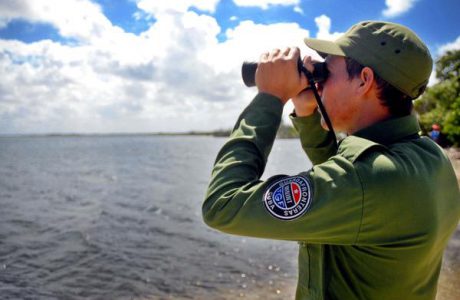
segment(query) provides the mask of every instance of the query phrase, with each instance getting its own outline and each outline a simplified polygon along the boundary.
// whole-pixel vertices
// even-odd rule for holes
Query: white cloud
[[[204,46],[217,43],[215,36],[220,30],[214,19],[207,16],[199,16],[195,13],[190,12],[183,14],[161,16],[148,31],[138,36],[123,32],[105,39],[95,40],[79,45],[65,46],[55,42],[45,41],[30,44],[14,41],[0,41],[0,73],[9,75],[0,84],[0,115],[12,122],[7,126],[1,126],[2,130],[8,131],[35,132],[47,129],[49,131],[95,131],[100,132],[119,131],[185,130],[192,124],[185,124],[181,121],[195,118],[195,126],[199,125],[200,115],[212,108],[215,100],[228,102],[234,94],[234,88],[225,80],[225,75],[215,75],[212,67],[196,58]],[[211,88],[215,82],[217,89]]]
[[[310,33],[294,23],[263,25],[248,21],[241,22],[234,28],[226,31],[227,40],[223,42],[216,40],[221,29],[213,17],[192,12],[150,7],[147,13],[155,15],[155,23],[146,31],[138,35],[128,33],[110,23],[98,6],[88,1],[68,0],[67,10],[75,12],[85,8],[85,13],[66,14],[59,16],[58,9],[47,15],[41,1],[31,0],[21,2],[9,10],[15,12],[0,15],[13,19],[20,15],[27,20],[51,23],[66,37],[75,38],[80,42],[73,45],[65,45],[48,40],[31,43],[9,40],[0,40],[0,133],[53,132],[137,132],[206,130],[222,128],[231,128],[241,110],[251,99],[257,91],[244,87],[240,75],[241,63],[245,60],[257,60],[261,53],[277,47],[299,46],[304,54],[312,54],[301,41]],[[200,9],[207,7],[211,10],[213,6],[203,4]],[[189,8],[195,2],[189,1]]]
[[[383,12],[382,12],[385,17],[389,17],[390,18],[398,16],[410,10],[413,6],[417,0],[385,0],[386,8]]]
[[[316,38],[321,39],[330,40],[334,40],[343,34],[338,32],[330,33],[331,23],[331,22],[330,18],[325,15],[321,15],[321,16],[315,18],[315,22],[318,28],[318,32],[317,33]]]
[[[437,71],[433,70],[432,71],[429,78],[428,85],[429,87],[433,86],[433,85],[438,83],[439,81],[436,77],[436,72]]]
[[[452,50],[456,50],[460,49],[460,35],[455,41],[442,45],[438,48],[437,55],[440,56],[441,56],[448,51]]]
[[[150,13],[154,15],[159,15],[159,14],[175,12],[176,13],[183,13],[187,11],[190,7],[194,7],[204,11],[214,12],[219,1],[220,0],[169,0],[165,1],[151,0],[136,0],[138,7],[144,11]]]
[[[34,22],[40,22],[49,23],[56,27],[61,35],[65,37],[71,37],[86,42],[90,39],[97,39],[102,38],[107,35],[121,32],[120,28],[112,26],[109,20],[102,14],[101,9],[98,5],[90,1],[72,0],[20,0],[16,1],[0,1],[0,20],[3,20],[4,24],[10,20],[18,18],[28,20]]]
[[[438,47],[434,58],[435,60],[443,55],[448,51],[456,50],[460,50],[460,35],[459,37],[453,41],[445,44]],[[433,70],[430,76],[428,86],[432,86],[440,81],[436,78],[436,71],[434,67]]]
[[[293,10],[295,11],[293,12],[300,13],[298,14],[304,15],[304,11],[303,10],[300,6],[295,6]]]
[[[248,7],[259,7],[263,9],[268,9],[270,5],[271,6],[279,5],[286,6],[291,6],[296,5],[297,7],[300,3],[300,0],[233,0],[233,1],[237,6]]]
[[[203,52],[203,56],[211,60],[215,68],[220,71],[233,69],[238,72],[242,61],[247,60],[257,61],[262,53],[277,48],[284,48],[290,46],[295,46],[300,48],[303,53],[312,52],[303,44],[303,38],[309,36],[309,31],[301,28],[297,23],[280,23],[268,25],[256,24],[252,21],[243,21],[236,28],[227,30],[226,34],[227,38],[225,42],[209,47],[206,52]]]
[[[21,14],[24,14],[25,17],[30,15],[30,12],[25,1],[18,0],[16,1],[0,1],[0,28],[2,28],[6,26],[10,20],[14,19],[15,18],[21,17]]]

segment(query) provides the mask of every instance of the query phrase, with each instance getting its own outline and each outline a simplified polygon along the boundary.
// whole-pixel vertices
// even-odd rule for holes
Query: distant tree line
[[[436,77],[440,82],[428,88],[420,98],[415,101],[415,109],[419,116],[422,131],[427,134],[431,131],[434,124],[438,124],[441,129],[441,133],[445,138],[446,145],[460,146],[460,50],[449,51],[436,61]]]
[[[284,123],[281,123],[277,133],[277,138],[298,138],[299,136],[299,135],[296,129],[293,127]]]

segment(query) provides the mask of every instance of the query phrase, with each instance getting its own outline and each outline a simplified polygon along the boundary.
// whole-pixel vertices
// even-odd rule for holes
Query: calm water
[[[223,235],[206,227],[201,218],[201,205],[215,155],[225,139],[205,137],[38,137],[0,138],[0,299],[211,299],[256,298],[266,292],[279,299],[292,297],[296,274],[297,244],[290,242],[271,241]],[[265,174],[271,175],[279,173],[292,174],[308,169],[310,165],[296,140],[282,140],[275,143]]]

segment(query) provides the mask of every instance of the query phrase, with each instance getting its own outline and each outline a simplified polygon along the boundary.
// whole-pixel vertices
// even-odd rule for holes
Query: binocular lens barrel
[[[251,87],[255,86],[255,74],[259,63],[253,62],[244,62],[242,65],[242,78],[244,83],[247,87]],[[314,82],[318,83],[322,82],[326,80],[328,76],[328,72],[327,68],[326,63],[322,62],[313,63],[314,69],[312,74]],[[298,68],[300,72],[308,72],[303,66],[303,64],[299,58]]]
[[[242,66],[242,77],[244,84],[248,87],[252,87],[256,85],[255,82],[255,74],[258,66],[258,62],[244,62]]]

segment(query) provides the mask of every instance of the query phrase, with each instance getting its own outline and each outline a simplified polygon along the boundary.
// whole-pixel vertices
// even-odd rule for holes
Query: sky
[[[333,40],[357,22],[365,20],[381,20],[399,23],[409,27],[428,45],[434,60],[449,50],[460,49],[460,0],[364,0],[350,1],[328,0],[96,0],[0,0],[0,134],[131,133],[206,131],[231,128],[240,113],[256,94],[256,88],[246,88],[240,79],[241,62],[257,60],[261,53],[277,48],[292,46],[300,47],[302,55],[317,55],[303,44],[303,37],[313,37]],[[292,110],[292,105],[286,105],[284,117]]]

